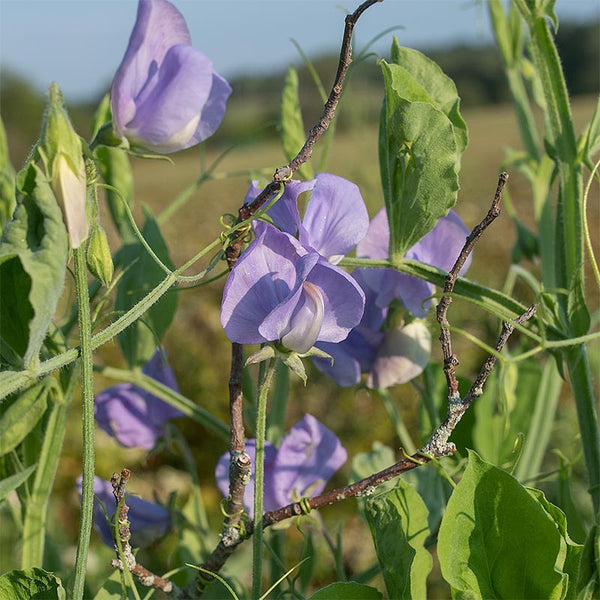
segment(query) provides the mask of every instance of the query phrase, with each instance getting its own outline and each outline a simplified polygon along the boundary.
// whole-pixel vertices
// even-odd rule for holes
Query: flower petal
[[[359,189],[355,184],[341,177],[326,173],[316,175],[316,182],[306,209],[300,230],[300,242],[312,248],[335,263],[354,248],[365,235],[369,226],[368,213]]]
[[[356,255],[361,258],[386,259],[389,257],[389,241],[390,237],[388,220],[385,208],[382,208],[371,221],[368,227],[367,233],[357,245]]]
[[[215,133],[223,120],[226,110],[226,103],[232,91],[231,87],[225,79],[217,73],[213,72],[212,83],[208,99],[204,105],[201,113],[200,122],[192,139],[192,146],[203,141]]]
[[[209,97],[213,79],[212,62],[202,53],[189,45],[178,45],[172,47],[166,54],[155,75],[147,81],[143,89],[135,98],[136,112],[132,120],[124,124],[121,133],[130,139],[133,144],[141,147],[150,146],[153,150],[165,153],[169,153],[189,147],[195,144],[194,136],[200,124],[201,112]]]
[[[304,496],[314,496],[322,492],[330,478],[343,465],[347,458],[347,454],[336,435],[308,413],[302,420],[297,423],[283,439],[277,451],[276,459],[274,464],[272,481],[274,486],[273,491],[275,503],[278,507],[286,505]]]
[[[324,312],[321,330],[318,337],[318,341],[331,342],[338,342],[346,338],[351,329],[359,323],[363,314],[365,302],[364,292],[352,277],[344,271],[328,262],[323,258],[321,258],[308,275],[307,280],[319,288],[323,298],[324,306]]]
[[[177,8],[165,0],[140,0],[135,24],[123,59],[116,73],[111,90],[111,102],[113,119],[118,131],[122,131],[128,122],[134,118],[136,110],[135,99],[149,79],[158,68],[169,49],[178,44],[191,45],[191,38],[184,18]]]
[[[270,324],[266,326],[265,332],[270,336],[268,340],[259,330],[267,316],[285,300],[289,300],[293,294],[297,293],[303,281],[299,281],[297,263],[307,252],[294,238],[270,225],[266,225],[240,258],[229,276],[224,290],[221,314],[221,322],[228,338],[232,341],[244,344],[250,344],[279,339],[272,337],[287,323],[282,315],[274,313]],[[290,317],[298,301],[281,308]]]
[[[428,363],[431,350],[431,335],[425,324],[419,321],[415,321],[403,327],[396,328],[386,333],[383,343],[380,347],[372,369],[366,381],[367,388],[386,388],[398,384],[408,382],[420,374]]]
[[[266,440],[265,445],[263,504],[264,511],[267,512],[275,509],[279,506],[274,502],[271,490],[272,486],[271,482],[272,478],[273,468],[277,451],[274,445]],[[243,504],[250,517],[253,518],[254,496],[254,476],[255,454],[255,439],[248,439],[246,443],[245,451],[250,457],[252,465],[250,479],[244,490]],[[219,458],[215,471],[215,476],[218,488],[225,498],[229,493],[229,477],[230,455],[228,451]]]
[[[281,341],[284,347],[299,353],[305,353],[313,346],[320,334],[324,313],[324,303],[322,295],[319,289],[312,283],[306,281],[302,283],[302,293],[292,316],[289,321],[288,331],[281,336]]]

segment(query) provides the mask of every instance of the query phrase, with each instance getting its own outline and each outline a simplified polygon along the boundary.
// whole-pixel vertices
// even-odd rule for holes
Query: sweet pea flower
[[[289,181],[282,196],[267,212],[277,227],[261,222],[254,222],[256,237],[232,270],[225,287],[222,305],[221,322],[230,341],[246,344],[278,342],[284,349],[302,354],[310,350],[317,341],[338,342],[344,339],[352,328],[359,323],[364,308],[364,294],[353,278],[333,264],[350,251],[365,234],[368,226],[368,216],[358,186],[340,177],[325,173],[308,182]],[[297,206],[298,195],[307,190],[312,192],[302,221]],[[245,204],[250,202],[261,192],[254,182],[246,195]]]
[[[137,547],[145,547],[169,530],[171,522],[169,513],[164,507],[132,495],[127,497],[126,501],[129,508],[128,518],[130,522],[131,540],[131,545]],[[114,547],[113,530],[107,521],[106,516],[112,521],[116,511],[116,505],[111,482],[94,476],[94,490],[93,525],[104,543],[110,547]],[[81,475],[76,483],[81,498]]]
[[[400,300],[406,309],[417,317],[424,317],[429,309],[430,301],[426,299],[433,294],[434,286],[418,278],[389,269],[363,269],[363,278],[366,285],[377,292],[375,302],[380,309],[386,307],[395,299]],[[405,257],[434,266],[446,271],[452,268],[469,232],[461,218],[451,209],[447,216],[440,218],[435,227],[418,242],[406,253]],[[366,235],[357,245],[357,258],[388,259],[389,229],[386,211],[382,209],[371,221]],[[470,256],[459,273],[464,274],[472,261]]]
[[[128,139],[132,147],[167,154],[196,145],[214,133],[222,121],[231,89],[227,81],[215,72],[211,61],[203,53],[192,47],[190,34],[182,14],[168,0],[139,0],[136,20],[125,55],[116,73],[111,90],[111,104],[114,128],[117,134]]]
[[[312,497],[320,494],[332,476],[346,462],[347,454],[336,435],[308,413],[290,431],[282,440],[278,449],[267,442],[265,446],[264,491],[264,511],[268,512],[297,501],[304,497]],[[218,487],[225,497],[229,492],[229,466],[230,456],[227,452],[219,458],[215,473]],[[253,519],[253,484],[248,484],[245,490],[243,504],[248,513]],[[255,440],[247,440],[246,449],[254,465],[255,457]],[[253,481],[253,468],[251,482]]]
[[[124,446],[129,447],[138,447],[149,451],[163,435],[166,421],[170,419],[180,417],[183,413],[147,391],[131,383],[122,383],[109,387],[95,396],[95,416],[98,426]],[[172,368],[163,361],[160,351],[158,349],[152,358],[142,369],[143,373],[178,392],[178,388]]]
[[[323,258],[318,252],[306,248],[292,236],[268,224],[260,224],[257,236],[238,261],[229,276],[224,289],[221,314],[221,322],[228,338],[233,342],[244,344],[256,344],[266,342],[277,342],[286,350],[305,354],[317,341],[337,342],[344,339],[361,318],[364,305],[364,295],[361,289],[349,275]]]

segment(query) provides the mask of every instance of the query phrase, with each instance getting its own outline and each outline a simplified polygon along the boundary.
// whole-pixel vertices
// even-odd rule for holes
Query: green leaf
[[[453,80],[445,74],[439,66],[419,51],[399,46],[398,40],[394,37],[391,52],[391,62],[405,70],[413,79],[427,94],[427,101],[444,113],[453,125],[458,152],[462,155],[468,143],[468,134],[466,124],[459,111],[460,101],[456,87]],[[416,100],[420,101],[417,95]]]
[[[427,508],[413,486],[400,479],[396,488],[368,500],[365,506],[365,510],[389,597],[396,599],[426,598],[426,578],[433,564],[432,557],[423,545],[429,534],[427,518]]]
[[[0,480],[0,501],[4,500],[10,492],[16,489],[26,481],[36,469],[38,463],[32,465],[13,475],[9,476],[4,479]]]
[[[419,54],[414,63],[401,66],[382,62],[385,85],[385,98],[380,120],[379,143],[379,158],[383,191],[390,229],[390,258],[392,262],[400,260],[405,252],[434,227],[438,219],[446,214],[456,202],[461,149],[466,141],[466,130],[463,136],[433,98],[429,94],[428,89],[443,99],[445,109],[449,108],[449,102],[440,90],[446,90],[443,82],[445,77],[439,70],[439,80],[426,82],[427,89],[411,73],[408,68],[418,71],[423,57]],[[433,77],[435,69],[430,67],[423,76]],[[452,115],[459,119],[458,111]]]
[[[576,589],[578,600],[592,600],[599,597],[600,589],[600,524],[596,523],[589,532],[582,550]]]
[[[0,577],[0,597],[4,600],[66,600],[66,593],[59,578],[54,574],[39,568],[31,568],[23,570],[14,570],[6,573]]]
[[[0,358],[15,368],[29,367],[37,358],[63,288],[68,252],[68,238],[61,211],[49,185],[40,169],[30,163],[17,177],[17,207],[11,220],[4,229],[0,242],[0,289],[11,290],[11,294],[4,294],[0,309]]]
[[[9,399],[2,407],[8,406],[0,417],[0,456],[9,452],[21,443],[26,436],[37,424],[46,410],[48,393],[47,378],[39,383],[19,394],[11,404]]]
[[[108,579],[106,579],[92,600],[124,600],[125,597],[127,600],[135,598],[132,591],[123,585],[123,576],[122,572],[118,570],[114,570]],[[125,592],[127,596],[123,596]]]
[[[541,504],[509,474],[484,461],[471,450],[468,464],[463,477],[451,496],[439,532],[438,554],[444,579],[452,586],[453,598],[529,598],[562,599],[564,592],[562,565],[556,563],[562,550],[561,536],[553,520]]]
[[[550,517],[554,522],[561,536],[561,543],[562,547],[559,556],[562,570],[565,574],[564,584],[567,589],[567,593],[563,598],[566,600],[570,600],[575,598],[576,585],[579,566],[580,555],[582,550],[582,545],[578,544],[571,539],[568,533],[566,516],[562,510],[548,501],[542,491],[532,488],[527,488],[527,490],[542,506]]]
[[[173,319],[176,310],[177,300],[177,293],[169,292],[161,297],[159,301],[152,305],[144,315],[119,335],[119,343],[126,359],[131,367],[142,366],[151,358]],[[126,312],[159,284],[165,278],[165,273],[140,243],[136,242],[123,246],[115,257],[115,262],[127,268],[119,281],[115,303],[116,310]],[[157,223],[150,213],[146,212],[142,235],[160,260],[169,268],[173,268],[164,239],[161,234]]]
[[[378,590],[370,586],[365,585],[352,582],[336,582],[325,587],[319,590],[308,599],[311,600],[382,600],[383,596]]]
[[[352,465],[351,482],[358,481],[384,469],[394,464],[396,461],[394,450],[378,441],[372,442],[372,450],[368,452],[357,453],[352,460]],[[395,481],[388,481],[377,487],[378,492],[389,490],[395,488]]]
[[[288,161],[292,160],[303,146],[306,140],[299,98],[299,87],[297,71],[294,67],[290,67],[285,78],[281,102],[281,117],[280,122],[281,136],[284,152]],[[305,180],[312,179],[314,175],[311,165],[307,162],[302,165],[298,170],[298,174]]]

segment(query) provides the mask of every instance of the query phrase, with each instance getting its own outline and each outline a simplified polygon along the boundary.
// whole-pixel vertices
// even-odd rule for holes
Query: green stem
[[[82,414],[82,490],[80,525],[75,565],[75,576],[72,595],[74,600],[79,600],[83,599],[87,559],[92,523],[92,516],[94,493],[94,464],[95,458],[94,435],[93,359],[92,354],[91,318],[88,293],[86,260],[84,245],[74,250],[75,277],[79,319],[81,364]]]
[[[252,596],[253,600],[258,600],[260,597],[262,573],[262,553],[263,531],[262,521],[263,515],[264,460],[266,429],[267,399],[276,366],[276,360],[270,359],[267,365],[264,377],[261,382],[257,409],[254,476],[254,516]]]
[[[66,424],[72,400],[74,385],[78,378],[72,372],[65,394],[56,386],[55,392],[58,397],[53,400],[53,405],[47,422],[33,485],[27,502],[23,530],[23,543],[21,553],[21,569],[44,566],[44,551],[46,532],[48,502],[57,470],[66,430]]]
[[[589,363],[585,346],[581,345],[564,351],[564,354],[569,372],[571,385],[576,405],[579,427],[581,435],[583,450],[589,478],[589,488],[596,517],[600,514],[600,434],[592,381]]]
[[[276,370],[274,386],[271,402],[271,408],[268,415],[267,436],[267,440],[278,446],[284,434],[286,411],[289,392],[289,369],[283,363],[279,362]]]

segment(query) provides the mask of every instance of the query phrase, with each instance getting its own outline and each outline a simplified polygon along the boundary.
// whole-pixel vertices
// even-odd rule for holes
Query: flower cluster
[[[359,323],[364,309],[364,293],[352,277],[332,263],[348,253],[364,235],[368,226],[368,216],[358,187],[345,179],[329,174],[321,174],[309,182],[289,182],[283,195],[267,213],[278,227],[262,222],[255,223],[256,237],[234,267],[227,281],[223,295],[221,322],[230,341],[246,344],[275,342],[285,350],[304,354],[318,342],[339,342],[347,337],[349,331]],[[298,194],[308,190],[313,190],[302,221],[297,206]],[[254,184],[245,199],[248,203],[259,193]]]
[[[430,303],[429,297],[433,294],[433,285],[411,276],[389,269],[376,269],[362,268],[354,270],[353,275],[364,291],[366,299],[365,310],[360,324],[339,344],[319,343],[318,347],[333,357],[334,362],[317,358],[313,359],[317,367],[341,386],[351,386],[359,382],[363,373],[367,373],[366,386],[372,388],[384,388],[409,381],[421,373],[429,359],[431,347],[431,336],[425,324],[419,320],[413,320],[406,324],[396,322],[389,305],[398,300],[403,307],[416,317],[425,317]],[[468,230],[458,215],[452,209],[446,217],[440,218],[434,228],[407,252],[406,257],[447,270],[453,266],[454,257],[458,256]],[[357,246],[357,256],[363,258],[384,259],[388,258],[389,228],[386,212],[383,208],[371,222],[366,235]],[[461,272],[465,271],[471,262],[467,262]]]
[[[183,416],[181,412],[147,391],[131,383],[122,383],[109,387],[96,395],[94,408],[97,425],[125,447],[137,447],[148,450],[152,449],[156,443],[164,434],[166,420]],[[178,388],[172,368],[164,362],[161,352],[157,350],[152,358],[143,368],[141,372],[178,392]]]
[[[304,497],[312,497],[321,493],[332,476],[346,461],[347,453],[336,436],[313,416],[307,413],[290,431],[282,440],[278,448],[268,442],[265,445],[264,478],[264,511],[268,512],[297,501]],[[230,455],[226,453],[220,457],[215,472],[218,487],[225,497],[229,493],[229,469]],[[253,490],[254,470],[253,468],[250,482],[245,489],[243,503],[249,515],[253,517],[254,494]],[[246,441],[246,451],[249,455],[254,466],[255,459],[255,439]]]
[[[168,0],[140,0],[135,24],[123,59],[114,78],[111,91],[111,103],[114,129],[118,135],[127,138],[132,147],[167,154],[196,145],[213,134],[221,123],[231,89],[226,80],[214,71],[211,60],[192,46],[189,30],[181,13]]]

